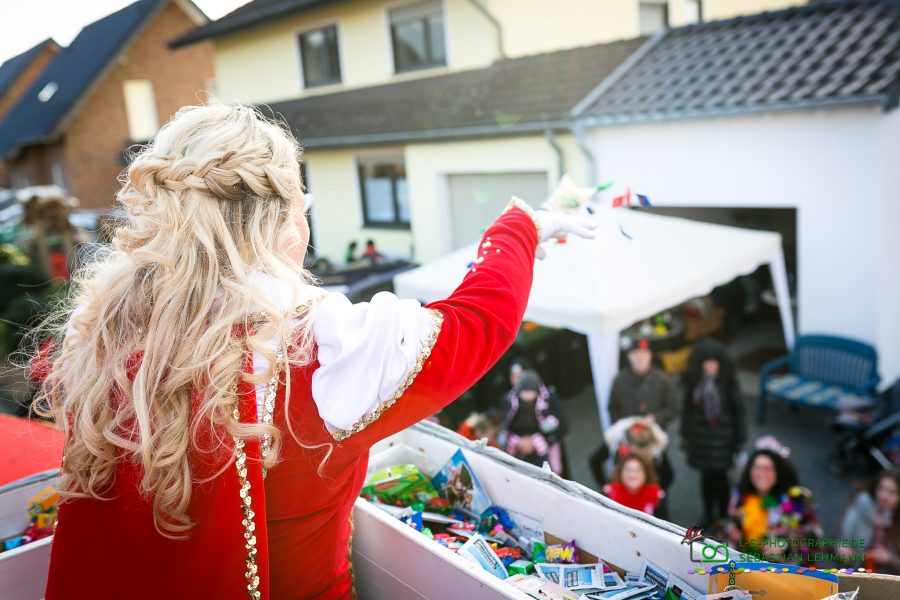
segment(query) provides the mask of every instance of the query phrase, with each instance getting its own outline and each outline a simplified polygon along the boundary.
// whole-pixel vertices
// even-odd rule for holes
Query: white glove
[[[578,217],[562,213],[543,210],[539,210],[534,212],[534,219],[539,223],[541,230],[540,244],[553,238],[564,239],[567,234],[573,234],[586,239],[593,239],[596,235],[595,231],[599,224],[596,218]],[[539,260],[543,260],[546,255],[544,247],[539,245],[535,254]]]

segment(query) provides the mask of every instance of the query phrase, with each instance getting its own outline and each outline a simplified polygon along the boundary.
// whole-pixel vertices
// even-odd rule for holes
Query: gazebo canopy
[[[599,208],[595,212],[600,224],[596,238],[590,241],[571,237],[567,243],[548,247],[546,260],[536,262],[533,286],[524,318],[545,326],[566,328],[589,335],[593,371],[604,422],[608,386],[617,369],[619,332],[633,323],[697,296],[702,295],[740,275],[751,273],[764,263],[771,265],[788,347],[793,345],[793,324],[788,297],[780,234],[718,225],[621,208]],[[396,293],[402,297],[431,301],[446,297],[460,283],[477,251],[475,243],[394,278]]]

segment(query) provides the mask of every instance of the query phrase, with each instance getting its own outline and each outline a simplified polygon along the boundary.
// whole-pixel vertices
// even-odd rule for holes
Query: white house
[[[900,91],[900,7],[896,3],[851,1],[827,3],[675,29],[648,41],[635,59],[605,80],[572,111],[576,126],[589,149],[593,178],[631,184],[650,194],[656,206],[681,208],[697,217],[708,209],[785,208],[796,212],[796,296],[799,334],[823,332],[856,338],[877,347],[883,385],[900,378],[900,112],[897,108]]]

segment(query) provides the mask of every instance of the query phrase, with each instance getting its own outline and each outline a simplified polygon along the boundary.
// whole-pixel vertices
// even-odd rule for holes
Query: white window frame
[[[641,5],[644,4],[664,5],[666,8],[666,25],[658,32],[672,27],[672,5],[671,0],[637,0],[635,7],[636,11],[637,28],[636,29],[638,36],[651,35],[657,32],[643,33],[641,25]]]

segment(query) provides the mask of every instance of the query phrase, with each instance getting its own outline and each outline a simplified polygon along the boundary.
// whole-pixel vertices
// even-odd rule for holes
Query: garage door
[[[481,230],[498,216],[508,202],[511,196],[518,196],[536,208],[548,196],[548,177],[546,172],[522,172],[523,173],[459,174],[452,174],[448,177],[453,249],[478,241],[481,237]]]

